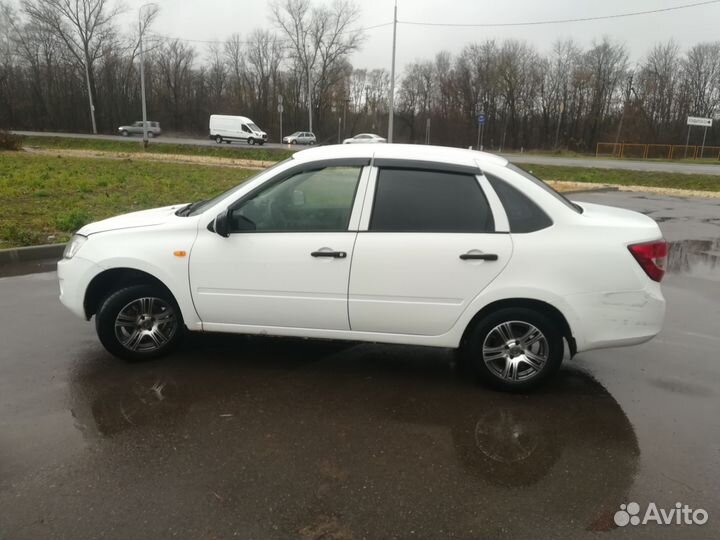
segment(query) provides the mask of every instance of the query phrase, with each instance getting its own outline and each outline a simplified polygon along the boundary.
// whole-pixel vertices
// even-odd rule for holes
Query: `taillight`
[[[668,245],[666,241],[661,240],[651,242],[629,245],[628,249],[649,277],[653,280],[659,282],[661,281],[665,273],[668,251]]]

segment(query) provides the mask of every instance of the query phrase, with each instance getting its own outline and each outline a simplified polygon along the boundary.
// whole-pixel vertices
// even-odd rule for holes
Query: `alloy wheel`
[[[487,335],[483,344],[483,360],[488,369],[496,376],[505,381],[512,383],[525,381],[534,377],[542,371],[548,360],[550,353],[548,341],[544,334],[536,327],[528,322],[520,321],[506,321],[494,327]]]
[[[115,335],[119,343],[127,349],[134,352],[145,353],[157,351],[170,342],[177,330],[178,324],[178,318],[173,308],[165,300],[155,297],[144,297],[133,300],[120,310],[115,320]]]

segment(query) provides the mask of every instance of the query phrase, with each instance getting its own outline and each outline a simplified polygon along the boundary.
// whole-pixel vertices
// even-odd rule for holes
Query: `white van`
[[[249,118],[241,116],[217,115],[211,115],[209,126],[209,135],[210,139],[214,139],[218,144],[225,142],[229,144],[233,141],[246,141],[249,145],[257,144],[263,145],[267,140],[267,133],[263,131]]]

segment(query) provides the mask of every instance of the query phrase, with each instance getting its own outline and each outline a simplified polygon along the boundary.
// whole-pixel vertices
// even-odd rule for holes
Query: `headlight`
[[[75,234],[71,239],[66,246],[63,254],[63,258],[68,259],[72,259],[82,246],[87,240],[86,236]]]

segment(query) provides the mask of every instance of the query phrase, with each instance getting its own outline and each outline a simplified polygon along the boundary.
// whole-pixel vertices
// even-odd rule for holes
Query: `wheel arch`
[[[575,355],[577,351],[577,345],[570,326],[566,317],[558,308],[547,302],[541,300],[529,298],[506,298],[489,303],[474,315],[464,330],[461,340],[461,346],[465,344],[471,332],[477,324],[493,312],[500,309],[511,308],[522,308],[531,309],[539,312],[551,318],[558,326],[561,330],[563,336],[567,342],[571,356]]]
[[[153,285],[159,287],[172,298],[176,305],[178,305],[178,300],[167,285],[156,277],[144,271],[133,268],[125,267],[118,267],[105,270],[96,275],[89,284],[86,290],[83,304],[85,315],[88,320],[97,313],[101,302],[111,294],[116,291],[122,288],[134,285]]]

